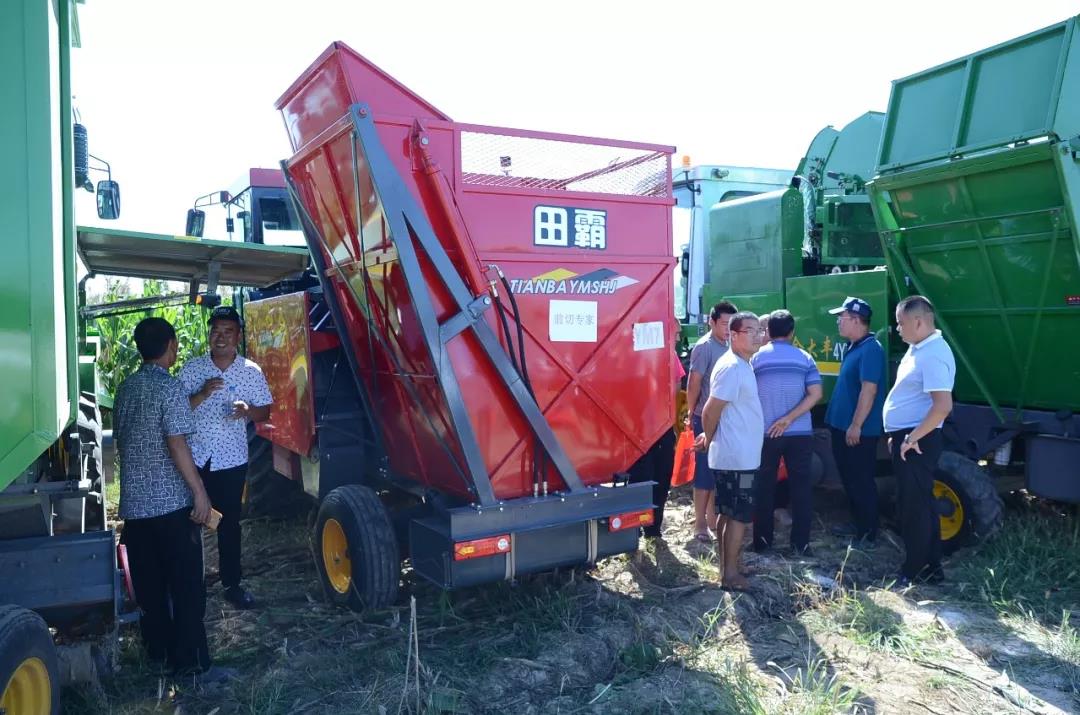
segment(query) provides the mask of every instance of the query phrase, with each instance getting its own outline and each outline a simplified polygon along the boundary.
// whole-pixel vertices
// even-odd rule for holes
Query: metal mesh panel
[[[461,132],[462,173],[464,182],[472,185],[587,192],[668,198],[668,156],[662,152],[605,145],[477,132]]]

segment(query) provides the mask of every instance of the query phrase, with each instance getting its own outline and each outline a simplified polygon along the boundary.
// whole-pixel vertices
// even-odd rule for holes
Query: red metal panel
[[[269,422],[256,425],[260,435],[293,452],[306,456],[310,454],[314,441],[314,412],[310,365],[309,327],[307,317],[309,307],[306,293],[300,292],[247,303],[245,313],[248,340],[247,349],[250,358],[260,366],[270,386],[274,401]]]
[[[360,156],[359,203],[355,193],[348,105],[363,102],[371,108],[381,142],[471,290],[479,293],[488,264],[498,264],[512,283],[526,337],[529,372],[539,405],[585,484],[602,484],[627,467],[674,422],[671,329],[673,301],[670,211],[670,147],[456,124],[352,51],[336,42],[278,101],[297,152],[288,166],[300,199],[324,235],[333,285],[347,314],[346,329],[380,423],[393,469],[419,482],[465,497],[469,494],[454,465],[462,465],[461,451],[415,311],[411,291],[427,291],[441,322],[457,311],[425,253],[418,253],[425,285],[408,286],[400,269],[379,198]],[[475,337],[468,331],[446,345],[496,496],[507,499],[532,492],[533,437]],[[604,212],[603,249],[536,245],[537,206],[570,211],[567,216]],[[462,152],[462,132],[492,136],[482,161]],[[545,155],[551,146],[567,153],[566,181],[560,184],[559,165]],[[660,338],[635,350],[635,324],[642,335],[659,330]],[[362,304],[370,313],[382,341],[372,342]],[[516,152],[503,166],[498,142],[509,142]],[[494,310],[485,315],[497,335],[503,335]],[[480,163],[463,179],[462,161]],[[592,156],[612,157],[593,167]],[[512,179],[511,170],[536,178]],[[560,302],[571,302],[565,317]]]
[[[379,106],[381,115],[405,117],[410,119],[448,119],[443,113],[342,42],[333,42],[275,103],[275,108],[281,110],[294,152],[298,150],[347,113],[348,107],[360,98],[373,106]]]

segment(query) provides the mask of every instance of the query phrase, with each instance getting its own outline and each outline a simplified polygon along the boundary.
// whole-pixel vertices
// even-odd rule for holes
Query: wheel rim
[[[47,667],[40,658],[32,657],[24,660],[14,672],[5,687],[0,704],[4,712],[22,715],[48,715],[51,711],[51,683]]]
[[[330,518],[323,524],[322,535],[322,554],[324,569],[331,587],[340,594],[346,594],[349,590],[351,582],[351,563],[348,553],[348,543],[342,526],[336,519]]]
[[[945,499],[953,505],[953,513],[948,516],[940,516],[940,536],[943,541],[948,541],[956,537],[962,529],[964,522],[964,510],[959,497],[954,490],[942,481],[935,480],[933,489],[934,499]]]

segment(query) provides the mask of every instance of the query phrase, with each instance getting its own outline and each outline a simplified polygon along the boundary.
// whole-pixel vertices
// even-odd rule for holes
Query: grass
[[[855,589],[840,588],[828,599],[819,604],[814,614],[807,616],[811,623],[817,622],[863,646],[881,652],[888,652],[908,659],[923,658],[930,654],[942,633],[933,625],[912,625],[906,622],[900,612],[882,603],[894,595],[885,591],[868,592]]]
[[[1060,624],[1050,633],[1048,652],[1059,663],[1074,694],[1080,697],[1080,634],[1070,622],[1070,614],[1067,612],[1062,615]]]
[[[781,712],[802,715],[834,715],[838,713],[850,713],[859,711],[859,693],[843,684],[836,673],[831,672],[827,661],[821,658],[812,658],[808,657],[805,666],[797,669],[793,677],[784,672],[780,682],[786,691]]]
[[[1015,615],[1031,617],[1050,627],[1060,626],[1062,614],[1074,609],[1080,601],[1080,519],[1065,515],[1010,515],[997,538],[961,559],[953,571],[953,579],[958,585],[952,588],[954,597],[988,606],[1002,616]]]
[[[266,600],[257,611],[237,612],[222,604],[218,584],[211,582],[207,622],[212,651],[221,663],[241,669],[243,680],[211,692],[165,682],[159,701],[158,680],[141,663],[136,632],[128,629],[121,653],[122,671],[99,695],[65,692],[64,713],[188,712],[258,715],[298,712],[472,713],[477,712],[570,712],[847,713],[866,711],[870,697],[889,703],[888,667],[902,675],[906,663],[944,647],[943,629],[901,616],[908,611],[896,593],[850,587],[851,581],[878,582],[854,557],[850,574],[844,552],[837,549],[827,572],[839,569],[834,580],[822,579],[824,556],[815,564],[760,566],[754,593],[734,595],[717,589],[713,554],[672,538],[665,544],[648,544],[641,555],[607,559],[597,567],[444,593],[405,573],[403,605],[376,613],[355,614],[324,605],[315,573],[307,521],[301,516],[287,521],[245,521],[245,567],[250,588]],[[1001,612],[1020,618],[1039,611],[1043,668],[1062,668],[1077,688],[1080,639],[1074,626],[1077,614],[1050,615],[1033,604],[1075,601],[1075,577],[1060,569],[1075,560],[1076,534],[1046,519],[1027,517],[982,550],[963,554],[950,571],[965,604],[992,605],[988,568],[992,568]],[[1048,597],[1008,605],[1009,589],[1025,575],[1020,558],[1026,548],[1038,558],[1056,559],[1033,583],[1058,577]],[[939,705],[967,689],[954,677],[920,672],[927,704]],[[416,597],[417,667],[407,675],[410,593]],[[985,703],[988,696],[972,690],[972,702]],[[213,572],[214,548],[208,540],[208,562]],[[862,647],[835,646],[843,639]],[[1052,540],[1043,552],[1036,540]]]

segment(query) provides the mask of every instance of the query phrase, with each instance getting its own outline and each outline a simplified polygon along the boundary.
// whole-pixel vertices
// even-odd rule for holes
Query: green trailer
[[[1022,474],[1029,491],[1047,498],[1080,503],[1080,357],[1080,79],[1080,35],[1075,18],[894,82],[874,179],[868,187],[896,295],[919,293],[930,298],[957,358],[956,407],[946,426],[949,448],[968,460],[985,462],[998,472]]]

